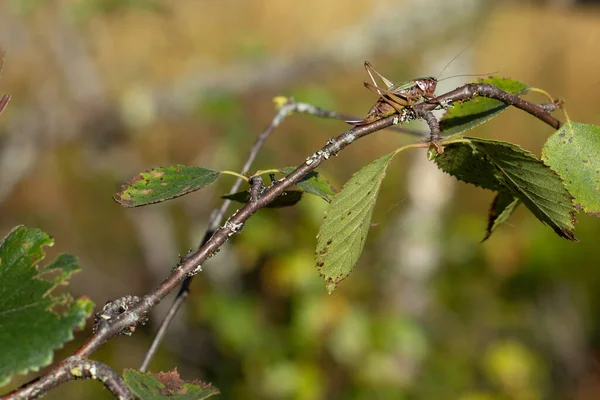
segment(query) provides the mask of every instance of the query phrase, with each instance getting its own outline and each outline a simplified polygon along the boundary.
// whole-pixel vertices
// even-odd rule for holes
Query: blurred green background
[[[397,81],[439,73],[451,59],[465,49],[443,75],[496,72],[565,98],[571,120],[600,125],[600,8],[569,1],[327,0],[282,1],[264,0],[3,0],[0,4],[0,42],[7,52],[0,90],[13,96],[0,121],[0,231],[3,237],[16,223],[43,229],[56,238],[48,257],[64,251],[79,256],[82,269],[68,289],[76,296],[87,295],[100,307],[107,301],[127,294],[141,295],[155,288],[177,261],[177,256],[200,243],[210,214],[234,180],[224,176],[214,186],[177,200],[138,209],[121,209],[110,197],[128,178],[145,169],[179,163],[239,171],[254,140],[274,116],[273,96],[285,95],[332,110],[363,116],[376,99],[361,83],[367,78],[362,65],[368,59],[387,77]],[[450,399],[477,400],[600,399],[600,220],[580,214],[576,244],[561,239],[522,208],[486,242],[481,245],[492,193],[456,182],[435,169],[421,150],[404,153],[389,168],[375,211],[366,249],[353,274],[330,296],[314,266],[315,237],[327,203],[309,195],[295,208],[261,211],[248,222],[242,234],[227,244],[194,280],[189,301],[175,321],[150,370],[178,369],[183,378],[208,380],[221,389],[225,399]],[[268,140],[253,169],[276,168],[298,164],[348,125],[295,114]],[[385,130],[360,141],[318,169],[338,188],[363,164],[415,139]],[[522,112],[510,110],[471,134],[515,142],[537,154],[552,129]],[[139,366],[172,296],[153,311],[150,322],[132,336],[113,339],[93,356],[119,370]],[[77,381],[50,392],[48,399],[111,399],[99,382]],[[65,357],[90,334],[91,324],[55,356]],[[468,77],[440,82],[438,93],[458,87]],[[15,377],[3,393],[34,377]]]

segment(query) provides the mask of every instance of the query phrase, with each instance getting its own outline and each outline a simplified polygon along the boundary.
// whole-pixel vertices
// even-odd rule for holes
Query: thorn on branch
[[[193,253],[193,249],[189,249],[187,253],[184,255],[179,254],[179,261],[178,266],[179,266],[184,262],[186,261],[188,257],[190,257]]]

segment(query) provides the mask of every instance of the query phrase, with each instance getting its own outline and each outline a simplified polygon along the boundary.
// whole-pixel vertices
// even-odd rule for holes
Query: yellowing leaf
[[[119,204],[125,207],[135,207],[160,202],[181,196],[197,190],[211,184],[220,176],[222,172],[195,166],[176,165],[172,166],[156,168],[146,172],[139,174],[132,179],[128,184],[123,186],[121,191],[112,196]]]
[[[209,384],[198,381],[183,381],[176,370],[167,372],[160,372],[155,374],[142,372],[131,369],[126,369],[123,374],[125,382],[135,396],[140,399],[144,400],[148,399],[157,400],[202,400],[211,397],[220,393],[218,389]]]

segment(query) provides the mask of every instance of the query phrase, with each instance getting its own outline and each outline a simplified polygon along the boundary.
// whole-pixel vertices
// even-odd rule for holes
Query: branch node
[[[179,261],[176,267],[174,268],[178,268],[179,267],[194,253],[193,249],[189,249],[187,253],[184,255],[179,254],[178,257],[179,257]]]
[[[251,185],[249,196],[249,202],[253,203],[258,201],[262,195],[265,189],[265,185],[264,185],[262,177],[258,176],[255,176],[251,177],[249,182]]]
[[[233,222],[230,217],[225,223],[223,228],[229,231],[226,236],[230,237],[241,232],[243,230],[244,224],[243,222]]]
[[[65,364],[72,379],[78,380],[83,379],[93,379],[102,382],[107,389],[118,399],[132,399],[134,398],[129,389],[121,377],[111,368],[104,364],[94,360],[84,360],[72,358]]]
[[[140,298],[137,296],[126,295],[113,301],[108,301],[100,312],[96,313],[94,317],[94,322],[93,333],[96,333],[106,327],[110,326],[112,320],[116,319],[121,315],[125,313],[131,308],[140,302]],[[148,318],[144,315],[137,318],[137,322],[123,329],[116,334],[121,335],[125,335],[129,336],[134,332],[137,325],[140,324],[144,325]]]
[[[324,150],[320,150],[316,152],[317,157],[321,157],[325,160],[329,159],[329,158],[331,155],[328,151]]]
[[[192,270],[186,274],[187,277],[191,277],[196,275],[200,272],[202,272],[202,264],[199,264]]]
[[[326,145],[330,147],[332,153],[337,153],[340,149],[341,146],[337,140],[333,138],[329,138],[326,143]]]
[[[314,153],[306,159],[305,163],[309,166],[315,162],[318,159],[319,155],[317,151],[316,153]]]

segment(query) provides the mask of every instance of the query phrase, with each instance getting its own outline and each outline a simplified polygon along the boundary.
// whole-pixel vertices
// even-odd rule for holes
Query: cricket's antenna
[[[467,77],[488,76],[493,75],[498,73],[500,71],[495,71],[490,73],[476,74],[462,74],[446,77],[440,80],[437,81],[439,82],[452,78],[461,77]]]
[[[441,71],[438,76],[438,78],[442,76],[443,72],[448,68],[450,64],[456,60],[459,57],[468,49],[476,43],[479,39],[481,35],[481,31],[474,40],[468,45],[459,53],[450,60],[444,67]]]
[[[466,47],[459,53],[450,60],[444,67],[439,74],[438,77],[442,75],[444,71],[448,68],[450,64],[454,61],[468,49],[473,43],[471,43]]]

